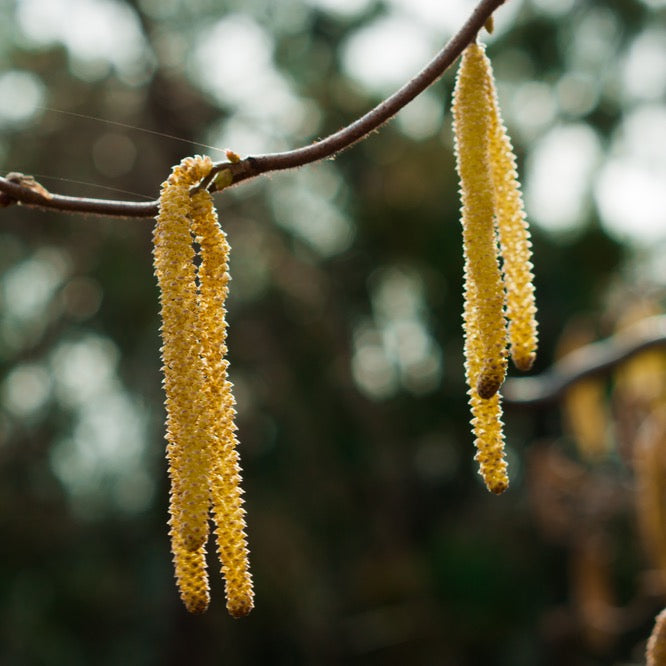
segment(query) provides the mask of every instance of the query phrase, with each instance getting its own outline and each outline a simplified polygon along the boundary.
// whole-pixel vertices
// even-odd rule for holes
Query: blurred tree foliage
[[[214,579],[212,609],[202,617],[187,617],[173,584],[166,525],[167,492],[158,350],[157,294],[151,266],[150,221],[85,218],[15,207],[2,211],[0,229],[0,365],[0,664],[480,664],[637,664],[654,615],[664,602],[664,585],[646,594],[640,577],[648,562],[637,537],[628,459],[614,449],[600,464],[580,457],[562,430],[558,409],[505,410],[512,486],[500,499],[486,493],[476,478],[462,370],[460,230],[448,108],[453,72],[433,87],[443,112],[441,129],[419,136],[412,124],[396,122],[332,162],[258,180],[218,196],[219,214],[232,244],[231,369],[236,388],[257,609],[244,621],[226,617],[220,580]],[[0,55],[3,70],[22,73],[15,88],[18,107],[40,81],[38,107],[24,117],[6,110],[0,126],[0,152],[5,171],[24,171],[57,192],[110,198],[132,198],[94,186],[103,185],[155,198],[172,164],[201,148],[100,119],[211,144],[232,136],[241,155],[257,150],[238,138],[256,136],[262,150],[303,144],[347,124],[382,97],[351,79],[342,64],[349,38],[389,13],[396,3],[358,2],[359,11],[336,12],[314,2],[89,0],[65,6],[74,31],[78,13],[109,16],[107,31],[116,31],[115,12],[131,18],[142,48],[115,41],[112,54],[86,55],[69,42],[38,38],[38,2],[5,2]],[[573,234],[555,235],[533,228],[541,345],[537,371],[548,366],[566,323],[583,314],[596,322],[595,336],[610,333],[623,297],[634,298],[636,255],[605,233],[591,197]],[[610,20],[614,53],[623,53],[638,35],[665,20],[655,1],[570,2],[566,12],[512,0],[519,10],[488,48],[507,91],[530,78],[552,85],[571,70],[576,28],[598,12],[600,41]],[[593,540],[561,527],[553,539],[533,484],[553,483],[553,470],[590,477],[613,492],[617,507],[572,492],[569,521],[606,526]],[[246,51],[235,49],[233,36],[203,61],[195,57],[211,27],[230,20],[239,29],[269,36],[265,76],[254,89],[241,75],[225,95],[213,89],[210,74],[262,58],[261,40]],[[630,107],[610,83],[587,109],[573,116],[561,110],[549,122],[572,118],[595,129],[605,146]],[[591,629],[588,600],[610,588],[633,613],[621,622]],[[510,126],[521,161],[531,153],[530,133]],[[606,578],[591,591],[600,575],[593,558],[604,559]]]

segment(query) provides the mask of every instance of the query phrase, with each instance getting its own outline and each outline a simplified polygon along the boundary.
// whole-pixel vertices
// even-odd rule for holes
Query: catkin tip
[[[487,485],[489,491],[496,495],[501,495],[507,490],[509,485],[507,480],[500,480]]]
[[[209,602],[207,598],[201,597],[197,597],[185,600],[184,604],[185,604],[186,609],[190,614],[199,615],[204,613],[208,610]]]
[[[249,598],[240,600],[233,604],[229,603],[227,605],[227,610],[231,617],[235,619],[239,619],[246,616],[253,610],[254,606],[253,601]]]
[[[523,372],[529,371],[532,367],[536,358],[536,352],[531,353],[526,355],[520,355],[512,352],[512,360],[515,367],[519,370]]]

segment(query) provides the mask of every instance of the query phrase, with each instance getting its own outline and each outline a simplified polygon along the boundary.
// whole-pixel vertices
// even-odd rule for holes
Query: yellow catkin
[[[478,298],[473,304],[483,362],[479,375],[474,379],[480,396],[487,399],[497,392],[504,379],[506,371],[506,321],[504,317],[504,289],[498,261],[497,241],[494,225],[494,188],[488,146],[490,128],[491,106],[486,91],[488,75],[487,60],[481,45],[471,44],[464,51],[456,82],[453,101],[454,126],[457,167],[461,185],[463,240],[465,263],[465,297],[469,300],[471,294],[470,285],[474,285]]]
[[[497,256],[497,243],[494,226],[494,189],[488,147],[492,111],[489,97],[486,93],[489,73],[483,49],[477,44],[471,44],[464,51],[455,86],[453,108],[457,168],[461,184],[463,243],[465,263],[465,303],[463,316],[465,333],[465,367],[473,417],[472,422],[481,474],[489,491],[499,494],[508,487],[502,428],[500,399],[497,393],[506,373],[506,322],[503,315],[504,291]]]
[[[230,279],[228,271],[229,244],[218,222],[210,194],[203,190],[190,197],[190,189],[211,171],[212,163],[206,156],[184,159],[163,186],[154,238],[155,271],[161,292],[164,380],[167,399],[167,434],[171,484],[169,525],[176,576],[181,597],[188,611],[198,613],[206,610],[209,600],[205,552],[209,510],[211,506],[226,589],[228,610],[233,617],[247,616],[253,606],[253,591],[249,563],[235,425],[235,403],[227,376],[225,303]],[[195,272],[193,239],[201,250],[199,268]]]
[[[646,657],[646,666],[666,666],[666,608],[657,615],[654,628],[647,644]]]
[[[175,470],[179,467],[178,462],[174,460],[176,453],[172,451],[170,462],[170,473],[171,477],[169,533],[176,581],[180,596],[188,612],[198,614],[206,611],[210,601],[205,546],[201,546],[194,551],[184,547],[180,529],[180,521],[176,518],[180,515],[179,502],[182,496],[181,479]]]
[[[253,587],[250,572],[242,495],[240,470],[235,431],[235,403],[227,375],[226,347],[227,328],[225,306],[230,278],[228,268],[229,247],[226,236],[218,223],[210,195],[204,190],[192,196],[192,212],[193,230],[200,248],[201,262],[198,273],[200,290],[199,311],[202,335],[202,349],[205,367],[206,383],[202,396],[203,414],[210,426],[210,446],[212,465],[209,480],[218,551],[224,576],[228,611],[234,618],[246,615],[253,609]]]
[[[495,197],[496,215],[503,265],[503,272],[506,295],[506,314],[509,321],[508,328],[510,351],[514,366],[525,372],[531,368],[536,357],[537,341],[537,331],[534,277],[532,272],[530,235],[517,174],[516,161],[511,142],[502,119],[490,62],[484,51],[483,56],[489,74],[487,78],[487,91],[492,109],[490,133],[490,151]]]
[[[172,486],[171,519],[173,529],[179,532],[182,547],[190,551],[198,551],[208,538],[209,495],[207,482],[210,457],[202,434],[197,403],[191,398],[203,391],[203,374],[195,276],[194,255],[188,212],[190,208],[189,188],[210,170],[210,165],[188,157],[177,166],[162,187],[159,210],[154,231],[154,268],[160,291],[161,313],[162,354],[167,416],[167,448]]]
[[[174,571],[180,596],[188,612],[199,614],[207,610],[210,600],[205,550],[203,545],[195,550],[184,548],[180,527],[180,504],[182,495],[181,478],[176,471],[180,466],[175,459],[180,452],[171,447],[169,454],[169,469],[171,480],[169,508],[170,517],[168,522]]]
[[[466,333],[465,338],[465,366],[472,417],[471,423],[473,430],[477,452],[475,458],[479,465],[479,471],[487,488],[495,494],[502,494],[508,487],[509,481],[507,471],[507,464],[504,458],[504,440],[502,418],[501,398],[498,392],[486,400],[479,396],[474,379],[479,375],[482,364],[481,347],[476,319],[476,310],[474,306],[477,296],[468,294],[463,315]]]
[[[211,491],[216,527],[217,547],[224,577],[228,613],[237,618],[247,615],[253,608],[254,602],[253,584],[249,568],[249,554],[245,529],[245,514],[240,483],[240,468],[233,422],[223,425],[227,432],[222,432],[219,444],[222,449],[221,460],[216,461],[211,482]],[[226,382],[225,393],[231,397],[231,384]],[[228,397],[224,403],[230,405]]]
[[[180,596],[188,612],[198,614],[205,612],[209,606],[210,598],[206,560],[206,551],[204,545],[194,551],[186,549],[183,544],[180,532],[174,524],[173,518],[169,520],[171,545],[175,575]],[[174,494],[172,489],[171,500],[171,511],[174,516],[173,506]]]

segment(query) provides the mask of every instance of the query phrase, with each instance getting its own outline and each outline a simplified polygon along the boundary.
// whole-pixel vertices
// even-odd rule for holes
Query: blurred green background
[[[505,410],[511,489],[501,497],[490,496],[476,474],[462,366],[461,247],[449,108],[453,70],[386,127],[335,160],[255,180],[216,197],[220,219],[232,242],[229,356],[236,395],[257,609],[244,621],[228,618],[214,556],[211,609],[202,617],[188,617],[178,598],[172,574],[166,524],[167,489],[155,279],[151,267],[151,221],[71,216],[16,207],[0,210],[0,665],[320,664],[582,665],[639,663],[653,617],[665,602],[664,588],[646,589],[641,577],[649,566],[636,534],[630,469],[618,448],[595,465],[579,460],[556,407]],[[172,165],[193,152],[256,154],[302,145],[346,125],[413,75],[459,27],[475,3],[395,0],[0,0],[0,157],[3,173],[22,170],[55,192],[104,198],[155,199]],[[533,231],[541,346],[536,372],[549,367],[566,323],[586,317],[596,338],[610,333],[623,304],[644,295],[663,300],[666,192],[666,6],[663,1],[510,1],[496,13],[496,32],[487,39],[506,119],[519,159]],[[542,453],[566,457],[579,475],[609,492],[591,505],[575,494],[567,508],[577,527],[553,537],[536,508],[532,459]],[[585,611],[586,587],[576,577],[581,531],[602,524],[612,601],[622,619],[596,630]]]

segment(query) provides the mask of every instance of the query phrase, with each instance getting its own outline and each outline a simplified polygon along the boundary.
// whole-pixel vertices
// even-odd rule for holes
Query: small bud
[[[226,187],[230,186],[233,182],[233,177],[229,169],[224,169],[216,175],[214,179],[215,189],[218,191],[222,190]]]

